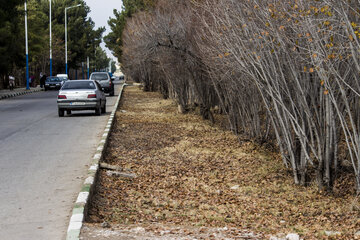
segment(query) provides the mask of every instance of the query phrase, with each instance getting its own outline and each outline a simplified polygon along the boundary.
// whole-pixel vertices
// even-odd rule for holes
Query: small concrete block
[[[67,232],[68,232],[72,230],[80,230],[82,226],[82,222],[70,222]]]
[[[104,133],[103,136],[103,137],[107,137],[108,135],[108,133]]]
[[[76,203],[86,203],[89,195],[89,192],[80,192],[76,201]]]
[[[71,216],[70,223],[73,222],[83,222],[84,216],[84,214],[75,214]]]
[[[99,154],[95,154],[93,159],[97,160],[101,158],[101,154],[97,153]]]
[[[90,176],[91,177],[86,178],[84,182],[84,184],[93,184],[94,180],[94,177]]]
[[[97,151],[101,151],[105,148],[103,146],[99,146],[97,149]]]
[[[97,171],[98,167],[98,164],[93,164],[95,165],[90,166],[89,170],[92,171]]]
[[[71,230],[67,232],[67,235],[66,240],[79,240],[80,233],[80,229],[78,230]]]

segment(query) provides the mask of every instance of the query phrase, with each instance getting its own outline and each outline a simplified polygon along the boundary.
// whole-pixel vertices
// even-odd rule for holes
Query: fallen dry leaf
[[[105,171],[100,171],[98,186],[89,213],[89,222],[108,222],[113,224],[168,224],[199,227],[201,233],[206,231],[204,227],[235,227],[233,233],[235,237],[239,228],[258,233],[262,236],[280,233],[296,232],[307,239],[327,238],[322,235],[323,230],[343,231],[342,239],[351,239],[356,231],[360,229],[360,214],[359,201],[353,195],[351,176],[340,179],[335,188],[335,195],[317,193],[317,187],[311,183],[309,187],[301,187],[293,184],[291,173],[283,167],[279,154],[267,151],[251,142],[240,142],[231,132],[223,129],[224,124],[221,120],[219,125],[212,126],[195,113],[181,114],[177,113],[176,107],[171,100],[162,100],[159,93],[143,92],[137,87],[126,87],[120,107],[123,111],[118,110],[105,157],[107,163],[131,170],[138,178],[128,179],[107,176]],[[194,229],[184,228],[183,234],[192,234]],[[212,231],[206,238],[216,238]]]

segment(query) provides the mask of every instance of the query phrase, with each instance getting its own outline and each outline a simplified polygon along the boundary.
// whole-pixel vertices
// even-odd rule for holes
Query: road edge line
[[[120,102],[124,87],[128,84],[124,83],[121,87],[117,101],[111,113],[105,128],[103,132],[101,140],[97,146],[96,151],[91,161],[91,165],[86,176],[86,178],[79,193],[73,208],[71,217],[69,223],[66,236],[66,240],[80,240],[80,234],[83,223],[87,214],[88,204],[91,200],[98,177],[99,164],[103,157],[103,154],[106,148],[108,142],[109,134],[113,126],[114,118]]]

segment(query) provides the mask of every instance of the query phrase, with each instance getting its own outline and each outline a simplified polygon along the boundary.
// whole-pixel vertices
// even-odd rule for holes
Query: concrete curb
[[[107,144],[110,132],[112,128],[114,119],[122,94],[124,88],[127,84],[123,84],[120,90],[118,98],[116,103],[107,123],[96,151],[92,159],[90,168],[89,168],[87,176],[84,182],[81,190],[78,196],[74,205],[71,218],[68,226],[66,240],[79,240],[80,236],[80,232],[82,227],[83,222],[87,213],[88,208],[88,204],[90,201],[93,193],[95,189],[98,174],[99,164],[103,157],[103,154]]]
[[[21,91],[15,92],[17,91],[7,93],[2,95],[0,93],[0,100],[14,97],[26,94],[37,92],[43,91],[43,89],[42,88],[38,89],[37,88],[33,89]]]

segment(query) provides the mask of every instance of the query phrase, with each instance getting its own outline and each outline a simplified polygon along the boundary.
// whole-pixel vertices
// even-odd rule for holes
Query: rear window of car
[[[95,73],[97,74],[92,74],[91,77],[92,80],[96,80],[100,81],[104,80],[108,80],[108,74],[104,73]]]
[[[96,89],[94,82],[90,81],[66,81],[62,88],[63,90],[76,89]]]

